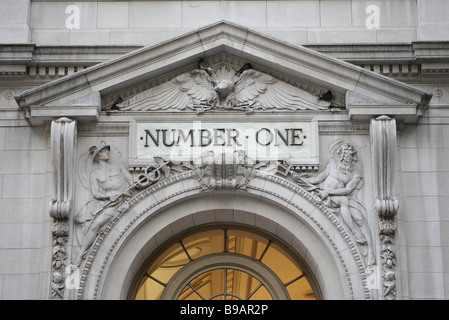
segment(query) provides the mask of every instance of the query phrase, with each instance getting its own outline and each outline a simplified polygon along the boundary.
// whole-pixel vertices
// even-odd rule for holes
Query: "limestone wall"
[[[406,43],[424,41],[449,41],[449,0],[364,0],[237,1],[62,1],[0,0],[0,44],[33,43],[44,46],[61,45],[71,46],[86,45],[98,48],[103,45],[152,45],[221,20],[227,20],[295,44],[309,44]],[[0,83],[0,299],[48,299],[51,267],[51,220],[48,207],[52,196],[52,171],[48,127],[31,127],[13,99],[14,95],[50,80],[26,77],[26,63],[17,64],[18,52],[6,58],[2,51]],[[430,106],[419,124],[410,124],[399,127],[396,187],[399,199],[397,268],[400,272],[399,297],[405,299],[448,299],[449,223],[449,191],[448,187],[449,129],[447,118],[447,80],[439,75],[448,69],[438,58],[448,58],[444,46],[427,67],[427,75],[413,82],[430,92],[435,94]],[[355,140],[363,149],[365,176],[370,177],[369,139],[366,127],[363,134],[356,136],[341,134],[340,138]],[[79,138],[79,149],[83,151],[101,138],[121,145],[125,155],[127,135],[111,141],[107,134],[100,137],[86,137]],[[366,11],[371,4],[379,8],[379,26],[375,26],[373,11]],[[330,134],[323,138],[321,153],[336,137]],[[363,195],[371,201],[370,189]],[[56,62],[64,66],[60,53]],[[20,70],[19,75],[10,70]]]
[[[49,275],[41,270],[48,270],[51,262],[50,223],[50,217],[48,211],[50,179],[47,135],[43,127],[37,128],[7,126],[0,128],[0,259],[0,299],[37,299],[43,296],[48,296],[48,292],[41,292],[43,282],[41,278]]]
[[[1,3],[0,26],[4,31],[0,36],[0,43],[18,42],[23,43],[30,42],[45,45],[105,45],[152,44],[222,20],[233,22],[297,44],[338,43],[368,43],[407,42],[423,40],[447,40],[449,36],[446,31],[448,26],[449,3],[443,0],[340,0],[256,1],[92,1],[70,1],[6,0]]]

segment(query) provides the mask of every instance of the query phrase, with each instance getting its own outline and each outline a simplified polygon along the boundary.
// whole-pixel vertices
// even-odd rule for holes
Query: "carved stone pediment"
[[[26,91],[14,98],[31,125],[39,125],[63,116],[85,122],[98,122],[102,111],[110,112],[121,103],[131,112],[138,112],[148,108],[145,112],[157,112],[163,110],[179,110],[179,104],[168,103],[169,96],[155,94],[154,90],[173,86],[173,81],[182,83],[184,94],[192,93],[185,98],[184,108],[192,107],[195,111],[220,110],[268,111],[289,110],[314,110],[327,109],[327,104],[316,99],[329,90],[333,93],[330,111],[337,111],[345,107],[350,119],[366,120],[382,114],[389,114],[414,123],[421,117],[429,102],[432,95],[408,85],[343,61],[332,58],[307,48],[282,42],[237,25],[222,21],[165,42],[139,49],[112,60],[77,72],[69,76]],[[380,102],[375,105],[346,105],[345,95],[349,90]],[[212,73],[201,76],[196,63],[202,57],[212,65]],[[192,81],[184,82],[193,71],[196,85],[203,83],[204,94],[191,89]],[[248,61],[254,66],[253,72],[247,71],[234,78],[236,71]],[[225,74],[233,75],[230,79],[215,79],[217,70],[222,75],[222,66],[231,67]],[[133,98],[145,102],[141,107],[126,105]],[[148,102],[146,94],[162,99],[152,106]],[[241,89],[242,84],[253,89],[249,92]],[[220,63],[216,62],[219,56],[224,57]],[[204,82],[210,78],[215,81]],[[227,92],[229,88],[235,90]]]
[[[120,102],[116,106],[118,111],[144,112],[189,111],[194,111],[198,113],[215,110],[238,110],[246,112],[289,110],[328,110],[331,103],[330,100],[324,100],[317,96],[286,82],[282,81],[271,75],[252,68],[249,64],[244,65],[241,70],[235,69],[228,65],[223,64],[213,67],[209,67],[205,69],[197,68],[181,74],[171,80],[148,89]]]

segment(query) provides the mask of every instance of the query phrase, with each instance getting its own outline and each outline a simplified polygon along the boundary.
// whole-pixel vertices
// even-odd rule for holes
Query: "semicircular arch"
[[[193,178],[191,173],[184,173],[163,180],[147,188],[133,197],[129,202],[130,206],[129,210],[120,214],[109,222],[103,233],[99,235],[81,271],[81,281],[77,295],[77,299],[126,299],[136,276],[149,256],[160,246],[173,237],[186,230],[216,223],[233,223],[264,230],[278,237],[293,249],[304,261],[313,274],[323,299],[370,299],[370,293],[367,288],[365,269],[362,258],[352,238],[333,213],[327,210],[325,206],[314,201],[310,194],[298,186],[280,177],[258,172],[245,191],[237,190],[203,190],[198,181]]]

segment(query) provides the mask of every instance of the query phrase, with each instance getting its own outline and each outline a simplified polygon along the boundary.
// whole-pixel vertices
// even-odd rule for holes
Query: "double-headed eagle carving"
[[[154,87],[122,102],[117,106],[123,111],[179,111],[189,109],[200,113],[210,110],[242,110],[246,112],[252,112],[256,110],[311,110],[328,109],[331,102],[318,100],[316,96],[285,82],[280,81],[272,76],[248,67],[249,63],[237,72],[228,66],[222,66],[216,69],[212,69],[208,66],[204,67],[199,64],[199,68],[180,75],[170,81]]]

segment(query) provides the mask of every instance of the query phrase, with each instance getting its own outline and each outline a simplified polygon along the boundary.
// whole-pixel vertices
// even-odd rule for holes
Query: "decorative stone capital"
[[[395,198],[385,198],[379,199],[378,197],[375,202],[375,209],[378,215],[383,218],[386,219],[394,219],[399,209],[399,203],[397,199]]]
[[[75,171],[75,159],[77,131],[76,121],[66,118],[61,118],[52,122],[51,127],[51,146],[53,170],[53,198],[50,204],[50,217],[60,219],[66,219],[70,216],[71,203],[73,195]]]
[[[69,217],[72,206],[72,202],[70,201],[61,201],[55,200],[53,199],[50,204],[49,213],[50,213],[50,217],[57,219],[68,219]]]

